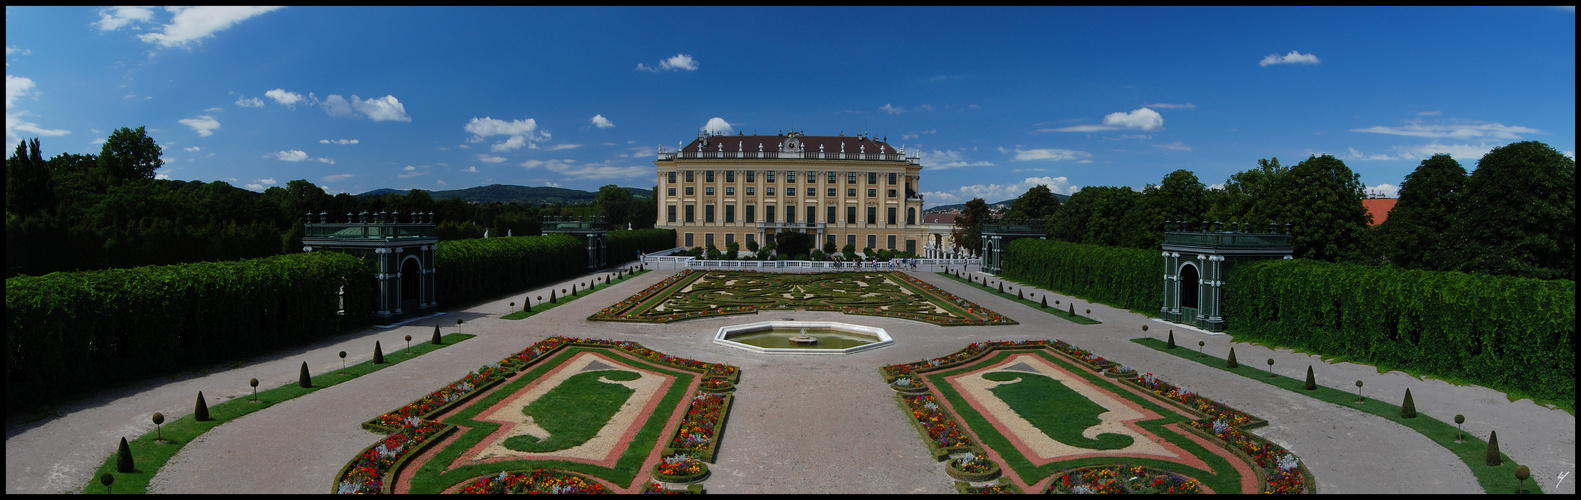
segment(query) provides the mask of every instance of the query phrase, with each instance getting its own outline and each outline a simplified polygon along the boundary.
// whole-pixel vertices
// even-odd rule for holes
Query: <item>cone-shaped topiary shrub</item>
[[[555,291],[551,289],[550,302],[553,303],[557,303],[557,296]]]
[[[312,386],[311,377],[308,370],[307,363],[304,361],[301,365],[299,376],[299,386],[303,388],[311,388]]]
[[[572,288],[571,289],[571,295],[576,297],[577,293],[577,284],[573,284]]]
[[[1306,378],[1304,388],[1306,390],[1314,390],[1318,387],[1315,382],[1315,378],[1312,366],[1310,364],[1307,371]]]
[[[1486,465],[1491,466],[1497,466],[1502,464],[1502,458],[1498,446],[1496,431],[1491,431],[1485,458]]]
[[[373,364],[384,364],[384,356],[382,352],[382,347],[379,341],[376,340],[375,350],[373,356]]]
[[[1167,349],[1172,349],[1176,348],[1176,345],[1172,330],[1169,330],[1167,345]]]
[[[531,297],[526,297],[528,298],[524,298],[524,307],[523,312],[531,312]]]
[[[1236,357],[1234,348],[1232,347],[1229,353],[1226,363],[1226,367],[1231,368],[1236,368],[1239,366]]]
[[[1074,311],[1074,305],[1070,303],[1068,313],[1071,317],[1075,317],[1076,315]]]
[[[1022,291],[1018,290],[1017,293],[1017,298],[1018,300],[1022,300],[1023,298]]]
[[[1045,295],[1041,300],[1041,302],[1040,307],[1044,309],[1048,309],[1048,303]]]
[[[130,473],[135,471],[133,459],[126,437],[122,437],[116,454],[116,468],[118,472],[125,473]]]
[[[199,421],[206,421],[210,420],[209,410],[202,392],[200,391],[196,400],[194,412],[194,420]]]
[[[431,344],[439,345],[442,343],[439,325],[436,324],[433,335],[431,339]]]
[[[1417,417],[1412,396],[1409,387],[1405,394],[1404,400],[1401,406],[1400,414],[1402,418],[1413,418]]]
[[[1003,293],[1004,291],[1002,282],[997,282],[998,287],[998,291],[999,293]]]

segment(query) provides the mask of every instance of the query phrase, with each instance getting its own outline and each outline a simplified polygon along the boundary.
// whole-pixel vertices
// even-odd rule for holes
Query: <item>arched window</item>
[[[419,285],[422,273],[418,258],[414,256],[405,258],[401,265],[400,287],[401,307],[407,310],[415,310],[419,301]]]
[[[1187,308],[1198,308],[1199,273],[1194,265],[1190,264],[1182,265],[1180,273],[1180,283],[1181,288],[1180,299],[1180,307]]]
[[[908,225],[912,225],[916,224],[915,219],[915,208],[907,208],[906,223]]]

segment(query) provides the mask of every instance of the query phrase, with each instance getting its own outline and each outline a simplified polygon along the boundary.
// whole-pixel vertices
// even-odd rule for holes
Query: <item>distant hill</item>
[[[944,205],[927,208],[923,212],[948,212],[964,210],[965,204],[961,203],[962,204]],[[1056,193],[1052,193],[1055,198],[1059,200],[1062,204],[1069,201],[1070,195]],[[991,207],[997,205],[1001,205],[1008,207],[1016,198],[1013,198],[995,203],[987,203]]]
[[[457,198],[470,202],[487,203],[498,202],[534,205],[541,204],[577,204],[594,202],[597,192],[554,187],[535,187],[493,184],[486,186],[452,190],[426,190],[434,200]],[[389,194],[405,195],[409,190],[379,189],[356,195],[363,199],[377,197]],[[638,199],[652,199],[652,188],[642,188],[626,187]]]

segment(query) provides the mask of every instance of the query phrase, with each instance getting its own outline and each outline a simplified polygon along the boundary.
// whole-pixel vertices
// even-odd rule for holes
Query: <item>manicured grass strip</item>
[[[497,389],[491,394],[475,400],[452,415],[441,419],[445,423],[469,428],[452,443],[438,452],[412,474],[410,494],[434,494],[470,478],[526,468],[542,468],[563,470],[606,480],[622,488],[632,486],[642,463],[656,446],[663,446],[662,432],[675,411],[682,411],[690,382],[702,374],[660,364],[612,347],[570,345],[547,357],[539,357],[528,371]],[[517,390],[537,379],[584,350],[619,357],[623,363],[657,373],[675,376],[675,381],[617,461],[615,468],[606,468],[598,465],[560,460],[514,460],[448,468],[465,452],[497,430],[499,423],[474,420],[483,411],[506,398],[514,396]]]
[[[1043,309],[1041,302],[1019,297],[1009,293],[999,292],[996,288],[992,288],[981,285],[966,278],[962,278],[946,272],[938,272],[938,274],[959,282],[982,288],[989,292],[1012,301],[1024,304],[1030,307],[1082,325],[1102,324],[1101,322],[1081,315],[1073,315],[1065,309],[1052,306]],[[1002,279],[998,281],[1017,284],[1015,286],[1024,286],[1020,284]]]
[[[384,355],[385,364],[373,364],[371,360],[328,373],[313,375],[311,388],[303,388],[294,383],[258,392],[256,404],[250,396],[235,398],[209,407],[210,421],[198,422],[190,414],[165,423],[161,428],[128,441],[134,459],[135,471],[131,473],[116,472],[116,456],[112,452],[83,489],[83,493],[103,493],[107,490],[98,479],[105,473],[113,473],[115,480],[109,492],[116,494],[146,494],[148,483],[166,463],[180,451],[184,446],[214,427],[283,402],[375,372],[396,364],[473,337],[471,334],[454,333],[442,336],[442,345],[421,342],[411,346],[409,355],[406,348],[393,348]],[[168,442],[163,444],[154,442],[160,434]]]
[[[1196,351],[1181,346],[1172,350],[1167,348],[1167,342],[1149,338],[1144,338],[1131,341],[1157,350],[1290,391],[1303,394],[1314,399],[1354,409],[1398,423],[1426,437],[1452,452],[1469,467],[1486,493],[1515,493],[1514,469],[1519,465],[1507,455],[1501,452],[1502,466],[1486,466],[1487,442],[1467,433],[1463,442],[1456,444],[1457,429],[1455,425],[1443,422],[1420,412],[1415,418],[1406,419],[1400,416],[1400,406],[1367,397],[1357,404],[1357,393],[1321,386],[1314,390],[1305,390],[1304,370],[1300,379],[1277,375],[1270,377],[1267,371],[1250,365],[1262,363],[1244,363],[1233,369],[1225,367],[1225,359],[1209,356],[1199,356]],[[1535,480],[1529,490],[1540,493],[1540,486]]]
[[[502,316],[502,319],[511,320],[518,320],[527,318],[593,292],[600,288],[619,283],[650,271],[645,269],[637,271],[625,273],[622,277],[614,279],[607,283],[601,285],[596,283],[590,288],[584,291],[578,291],[577,295],[556,296],[557,302],[551,302],[534,304],[531,311],[519,310]]]
[[[642,376],[636,373],[622,370],[601,370],[579,373],[570,377],[523,409],[523,414],[533,418],[533,422],[550,434],[544,440],[525,434],[506,439],[503,444],[513,450],[527,452],[547,452],[563,450],[583,443],[593,438],[612,418],[636,390],[622,385],[603,382],[599,378],[620,381],[636,380]]]
[[[989,391],[1003,401],[1020,416],[1030,422],[1040,431],[1059,442],[1086,449],[1103,450],[1121,449],[1133,445],[1133,438],[1127,435],[1108,433],[1100,434],[1094,440],[1083,436],[1082,432],[1103,422],[1099,417],[1106,409],[1058,381],[1041,374],[1000,372],[983,373],[983,379],[1000,382],[1017,381],[992,387]]]

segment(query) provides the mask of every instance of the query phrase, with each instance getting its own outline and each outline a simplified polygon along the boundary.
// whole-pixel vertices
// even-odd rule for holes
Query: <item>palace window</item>
[[[765,182],[772,183],[776,182],[775,179],[775,171],[765,171]]]
[[[705,182],[710,183],[715,182],[715,171],[711,170],[707,170],[705,173]]]
[[[869,172],[868,177],[867,184],[878,184],[877,176],[877,172]]]
[[[694,171],[688,169],[685,173],[685,178],[686,182],[691,183],[689,182],[694,182]]]
[[[667,182],[672,184],[676,182],[677,177],[676,172],[667,172]]]
[[[735,194],[735,188],[733,187],[728,187],[728,185],[725,189],[725,194],[728,196],[734,196]]]
[[[886,224],[892,225],[896,224],[897,214],[897,207],[887,207],[887,213]],[[893,249],[893,242],[891,242],[891,249]]]
[[[735,205],[731,204],[725,205],[724,223],[735,223]]]
[[[774,187],[767,187],[766,190],[766,195],[770,196],[774,196],[776,188]]]
[[[746,182],[755,182],[755,171],[746,171],[745,176],[746,174]]]
[[[714,195],[714,187],[710,186],[706,187],[705,188],[705,195],[712,196]]]
[[[866,221],[867,224],[877,224],[877,207],[872,206],[868,207],[867,206]]]
[[[731,170],[727,170],[725,173],[725,182],[735,182],[735,171]]]
[[[667,208],[667,219],[666,219],[668,223],[677,223],[677,209],[675,205],[668,205]]]
[[[693,196],[695,193],[695,188],[691,186],[687,186],[686,188],[685,186],[685,194],[688,196]]]
[[[715,206],[712,204],[706,204],[704,212],[704,223],[711,223],[715,222]]]
[[[755,187],[750,187],[750,186],[745,188],[745,195],[750,196],[754,196],[755,194]]]
[[[755,205],[746,205],[744,208],[744,222],[751,223],[756,223],[755,214]]]

